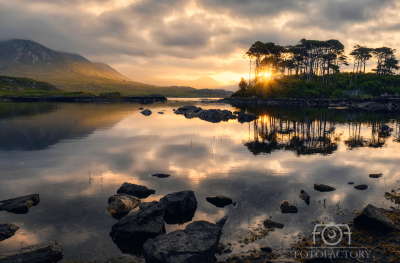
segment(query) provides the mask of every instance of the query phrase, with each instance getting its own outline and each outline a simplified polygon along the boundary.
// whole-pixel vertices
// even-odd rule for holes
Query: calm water
[[[15,236],[0,243],[0,253],[13,251],[25,246],[56,239],[64,249],[65,261],[98,259],[122,254],[109,236],[112,225],[118,222],[106,212],[108,198],[114,194],[123,182],[145,185],[157,191],[144,201],[157,200],[168,193],[190,189],[194,191],[199,203],[194,219],[215,222],[228,213],[231,217],[224,229],[222,242],[235,242],[234,253],[268,245],[275,248],[286,247],[301,233],[307,234],[313,227],[312,220],[346,222],[354,216],[353,209],[359,210],[369,203],[388,208],[393,204],[384,199],[383,192],[400,187],[400,152],[398,116],[394,115],[326,109],[242,108],[261,117],[255,122],[242,124],[234,120],[214,124],[198,119],[189,119],[173,113],[172,109],[185,105],[199,105],[204,108],[239,109],[229,105],[211,104],[173,99],[165,103],[142,106],[154,111],[150,117],[143,116],[138,110],[139,104],[56,104],[50,103],[26,104],[0,103],[0,200],[36,193],[40,194],[40,203],[23,216],[0,211],[0,223],[14,223],[21,227]],[[264,220],[271,217],[275,221],[285,223],[284,229],[277,230],[259,241],[242,246],[237,241],[245,237]],[[224,194],[238,201],[238,207],[216,208],[205,200],[208,196]],[[281,214],[278,208],[283,199],[298,206],[298,214]],[[315,192],[312,185],[318,182],[334,186],[338,190],[328,193]],[[298,197],[301,188],[311,194],[311,202],[309,206]],[[370,189],[358,192],[348,181],[368,184]],[[162,179],[150,176],[155,173],[170,173],[171,177]],[[186,227],[184,225],[167,225],[167,232]],[[390,126],[391,132],[383,132],[378,129],[384,123]],[[371,173],[383,173],[383,178],[375,179],[367,177]],[[156,112],[165,111],[163,115]]]

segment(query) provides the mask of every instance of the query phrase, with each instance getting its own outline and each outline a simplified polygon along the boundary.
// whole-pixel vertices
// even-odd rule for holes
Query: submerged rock
[[[369,177],[372,178],[379,178],[383,176],[383,174],[381,173],[377,174],[369,174]]]
[[[224,207],[228,205],[232,204],[233,200],[230,198],[226,196],[222,195],[216,195],[218,196],[206,197],[206,199],[207,201],[212,204],[218,207]]]
[[[30,195],[24,196],[16,198],[0,201],[0,211],[5,211],[17,214],[24,214],[28,213],[29,209],[31,206],[35,206],[40,202],[39,195],[40,194],[32,194]]]
[[[2,241],[11,237],[15,234],[15,232],[19,230],[20,228],[17,226],[13,224],[0,224],[0,241]]]
[[[164,217],[164,208],[158,201],[154,201],[152,202],[144,202],[139,205],[139,210],[124,217],[116,224],[112,228],[110,235],[114,241],[124,254],[125,253],[139,251],[144,243],[150,238],[154,238],[160,234],[165,232],[163,215]]]
[[[336,190],[335,188],[328,185],[316,183],[314,185],[314,189],[321,192],[327,192]]]
[[[391,220],[389,216],[382,211],[376,207],[370,204],[369,204],[362,210],[360,214],[356,216],[353,220],[355,226],[373,231],[391,231],[396,229],[396,227],[395,223]]]
[[[126,215],[133,209],[140,205],[141,201],[140,199],[134,196],[125,194],[117,194],[115,195],[110,197],[108,200],[109,205],[107,209],[108,211],[114,218],[119,219]]]
[[[171,176],[168,174],[154,174],[151,176],[159,178],[166,178]]]
[[[3,263],[52,263],[60,261],[63,257],[62,250],[61,246],[55,241],[49,241],[51,242],[46,242],[31,246],[26,247],[16,252],[8,253],[0,255],[0,262]]]
[[[281,205],[280,206],[281,213],[297,213],[298,211],[297,207],[293,205],[291,205],[289,201],[283,201]]]
[[[167,234],[158,236],[154,239],[150,239],[143,245],[143,252],[146,262],[147,263],[159,263],[163,262],[184,263],[197,263],[214,262],[214,255],[217,251],[217,247],[221,236],[221,228],[211,223],[204,221],[196,221],[186,226],[185,230],[177,230]]]
[[[308,206],[310,203],[310,195],[306,192],[303,190],[301,190],[301,192],[299,196],[301,199],[305,201]]]
[[[184,191],[176,192],[167,195],[160,199],[160,203],[164,206],[164,218],[166,223],[171,224],[182,224],[191,221],[197,208],[197,201],[193,191],[189,190]]]
[[[152,113],[152,111],[148,109],[146,109],[140,112],[140,113],[146,116],[150,116]]]
[[[269,219],[268,219],[263,222],[263,223],[266,228],[278,228],[282,229],[284,226],[285,225],[277,222],[275,222]]]
[[[139,198],[147,198],[149,195],[154,194],[155,194],[155,190],[151,189],[149,189],[145,186],[140,185],[132,184],[126,182],[122,184],[122,185],[117,191],[117,193],[121,193],[135,196]]]
[[[359,185],[353,187],[356,189],[359,190],[365,190],[369,188],[368,185],[364,184]]]

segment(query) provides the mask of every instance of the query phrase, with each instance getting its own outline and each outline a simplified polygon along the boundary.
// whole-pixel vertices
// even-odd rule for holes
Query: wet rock
[[[137,109],[142,110],[145,109],[141,107]]]
[[[150,238],[154,238],[160,234],[165,232],[163,215],[164,217],[164,209],[160,202],[155,201],[151,202],[144,202],[139,205],[139,210],[124,217],[116,224],[112,228],[110,235],[114,241],[123,253],[133,253],[138,250],[140,250],[142,245]]]
[[[185,190],[187,191],[175,192],[167,195],[160,199],[160,203],[164,206],[164,219],[166,223],[171,224],[182,224],[191,221],[197,208],[197,201],[193,191],[189,190]]]
[[[35,206],[39,203],[40,199],[39,198],[39,194],[32,194],[30,195],[24,196],[12,199],[11,199],[0,201],[0,211],[5,211],[17,214],[24,214],[28,213],[29,209],[31,206]]]
[[[276,222],[273,221],[269,219],[268,219],[263,222],[263,223],[266,228],[278,228],[282,229],[284,226],[283,224]]]
[[[351,185],[355,184],[355,182],[348,182],[349,185]]]
[[[229,217],[230,216],[226,215],[224,217],[217,222],[215,224],[221,228],[223,228],[229,219]]]
[[[372,178],[379,178],[383,176],[383,174],[381,173],[377,174],[369,174],[369,177]]]
[[[168,174],[154,174],[151,176],[159,178],[166,178],[171,176]]]
[[[299,196],[301,199],[305,201],[308,206],[310,203],[310,195],[306,192],[303,190],[301,190],[301,192]]]
[[[272,253],[272,249],[269,247],[260,247],[260,250],[267,253]]]
[[[353,187],[356,189],[359,190],[365,190],[369,188],[368,185],[364,184],[359,185]]]
[[[297,207],[293,205],[291,205],[289,201],[283,201],[281,205],[280,206],[281,213],[297,213],[298,211]]]
[[[373,231],[391,231],[396,229],[396,227],[395,223],[391,220],[389,216],[387,215],[382,211],[376,207],[370,204],[369,204],[362,210],[360,214],[353,219],[354,224],[355,226]]]
[[[321,192],[327,192],[336,190],[335,188],[328,185],[316,183],[314,185],[314,189]]]
[[[233,200],[230,198],[226,196],[222,195],[216,195],[218,196],[206,197],[206,199],[207,201],[212,204],[218,207],[224,207],[228,205],[232,204]]]
[[[265,263],[297,263],[297,261],[293,260],[295,259],[287,258],[282,258],[278,257],[280,258],[265,261]]]
[[[177,230],[167,234],[158,236],[154,239],[150,239],[143,245],[143,252],[146,262],[147,263],[173,262],[174,263],[196,263],[215,262],[214,254],[216,253],[221,234],[221,228],[211,223],[204,221],[196,221],[186,226],[185,230]]]
[[[158,114],[164,114],[164,112],[158,112]]]
[[[237,207],[238,203],[237,201],[233,201],[232,205],[235,209]]]
[[[119,219],[125,216],[126,215],[133,209],[140,205],[141,201],[140,199],[134,196],[125,194],[117,194],[115,195],[110,197],[108,200],[109,205],[107,209],[108,211],[114,218]]]
[[[228,110],[212,109],[204,110],[200,107],[192,106],[184,106],[175,110],[175,114],[179,114],[183,115],[187,118],[192,118],[197,117],[203,120],[210,122],[217,123],[223,121],[227,121],[231,119],[236,119],[236,116],[232,114],[232,112]]]
[[[117,193],[121,193],[135,196],[139,198],[147,198],[149,195],[154,194],[155,194],[155,190],[151,189],[149,189],[145,186],[140,185],[132,184],[126,182],[122,184],[122,185],[117,191]]]
[[[16,252],[8,253],[0,255],[0,262],[3,263],[52,263],[60,261],[63,257],[62,250],[61,246],[55,241],[49,241],[51,242],[46,242],[31,246],[26,247]]]
[[[249,122],[250,122],[256,119],[257,118],[254,114],[248,113],[246,113],[242,111],[238,112],[236,111],[233,113],[237,115],[237,118],[240,123]]]
[[[146,109],[140,112],[140,113],[146,116],[150,116],[152,113],[152,111],[148,109]]]
[[[9,238],[14,235],[16,231],[20,229],[19,227],[13,224],[0,224],[0,241],[2,241]]]

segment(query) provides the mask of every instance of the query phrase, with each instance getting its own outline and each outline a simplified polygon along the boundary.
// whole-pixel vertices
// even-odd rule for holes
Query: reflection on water
[[[157,191],[142,201],[158,200],[169,193],[190,189],[194,191],[198,204],[193,220],[217,221],[227,214],[231,216],[224,229],[222,241],[235,243],[232,251],[237,252],[268,245],[276,248],[288,246],[299,233],[306,233],[312,229],[311,220],[345,222],[354,216],[353,209],[361,210],[368,203],[387,208],[394,204],[384,198],[384,192],[400,186],[400,155],[398,115],[325,109],[244,108],[218,104],[203,104],[197,101],[188,102],[173,100],[165,103],[146,105],[154,113],[147,117],[140,114],[139,104],[13,104],[0,104],[0,162],[1,168],[0,200],[39,193],[41,202],[23,215],[0,212],[0,223],[13,223],[22,228],[14,236],[0,243],[0,253],[16,250],[24,246],[55,239],[64,247],[65,261],[81,259],[98,259],[122,254],[108,234],[117,220],[107,213],[107,201],[124,182],[144,185]],[[248,111],[260,117],[254,122],[242,124],[235,120],[215,124],[174,114],[172,110],[184,105],[196,105],[205,109],[216,108]],[[270,216],[275,221],[285,224],[284,228],[275,231],[254,243],[247,244],[242,248],[238,242],[246,237],[249,229],[253,229]],[[206,197],[224,194],[238,202],[237,207],[218,208],[206,201]],[[284,199],[298,207],[298,214],[281,214],[279,207]],[[313,190],[313,183],[324,183],[335,187],[337,191],[322,193]],[[369,185],[369,190],[356,191],[348,181]],[[311,195],[310,206],[298,197],[302,189]],[[186,224],[166,224],[166,232],[185,227]],[[172,175],[167,178],[151,177],[159,172]],[[383,173],[382,178],[369,178],[372,173]],[[156,114],[164,109],[166,114]]]

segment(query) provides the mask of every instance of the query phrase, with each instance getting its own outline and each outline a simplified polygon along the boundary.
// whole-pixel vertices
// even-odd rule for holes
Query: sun
[[[272,74],[271,72],[267,72],[267,71],[263,73],[263,77],[267,78],[271,78]]]

